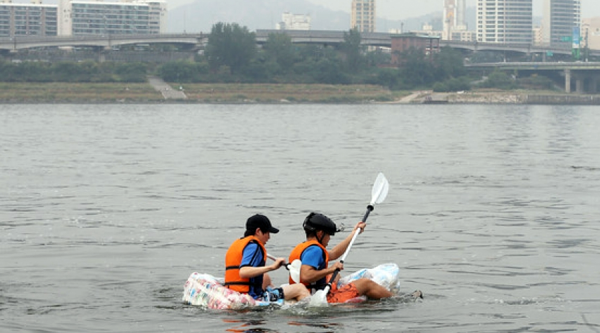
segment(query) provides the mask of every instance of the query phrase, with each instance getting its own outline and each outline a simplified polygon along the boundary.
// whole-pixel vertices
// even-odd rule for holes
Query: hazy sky
[[[444,0],[377,0],[377,16],[383,18],[397,20],[415,17],[442,10]],[[581,18],[600,17],[600,0],[581,0]],[[349,13],[352,0],[306,0],[330,9],[342,11]],[[182,5],[195,2],[195,0],[166,0],[170,9]],[[542,16],[542,4],[544,0],[533,0],[534,12],[534,16]],[[467,6],[472,7],[476,7],[476,0],[467,0]],[[31,2],[28,0],[13,0],[13,3],[26,3]],[[43,0],[43,3],[56,3],[58,0]],[[242,1],[253,1],[251,0],[239,0]]]
[[[398,20],[419,16],[443,9],[443,0],[377,0],[377,16],[382,18]],[[352,0],[307,0],[313,3],[335,10],[343,11],[349,13]],[[582,10],[582,18],[586,18],[600,16],[600,0],[581,0]],[[194,2],[196,0],[167,0],[169,9],[181,5]],[[542,0],[533,0],[534,8],[534,16],[542,16]],[[467,6],[476,6],[476,0],[467,0]],[[251,0],[239,0],[242,1],[253,1]]]
[[[377,0],[377,16],[389,19],[403,19],[423,15],[435,11],[441,11],[443,8],[443,0]],[[350,5],[353,0],[307,0],[313,3],[318,4],[331,9],[350,12]],[[581,4],[582,8],[581,13],[582,18],[600,16],[600,0],[581,0]],[[543,0],[533,0],[533,4],[534,16],[542,16],[542,6]],[[467,0],[467,6],[476,6],[476,0]]]

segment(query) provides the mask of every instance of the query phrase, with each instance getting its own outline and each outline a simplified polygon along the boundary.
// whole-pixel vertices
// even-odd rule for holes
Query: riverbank
[[[0,83],[0,103],[364,103],[394,101],[410,94],[410,92],[393,92],[386,88],[374,85],[341,85],[307,84],[187,84],[169,85],[159,82],[133,84],[127,83]]]
[[[585,95],[569,94],[553,91],[527,91],[477,90],[453,93],[435,93],[427,90],[411,91],[391,91],[384,87],[372,85],[281,84],[185,84],[177,85],[161,83],[157,86],[156,82],[150,81],[146,83],[0,83],[0,103],[8,104],[15,103],[145,103],[202,103],[206,104],[231,103],[247,104],[256,103],[274,104],[281,103],[320,103],[343,104],[378,103],[409,104],[429,103],[442,104],[565,104],[600,105],[600,95]]]

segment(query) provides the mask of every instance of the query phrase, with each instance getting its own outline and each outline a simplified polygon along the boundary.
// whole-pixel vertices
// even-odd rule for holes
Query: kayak
[[[186,304],[201,306],[211,309],[241,309],[260,306],[267,306],[272,304],[277,305],[283,305],[283,300],[272,302],[256,300],[248,294],[237,292],[228,288],[223,285],[224,279],[215,277],[209,274],[204,274],[193,272],[185,283],[182,301]]]
[[[237,292],[227,288],[223,285],[224,279],[215,277],[209,274],[193,272],[185,282],[182,300],[185,304],[200,306],[210,309],[230,309],[234,310],[258,307],[273,306],[283,306],[286,302],[279,300],[275,302],[256,300],[247,294]],[[340,279],[338,283],[338,288],[360,278],[367,278],[372,280],[381,285],[395,294],[398,293],[400,287],[399,274],[399,269],[397,265],[393,263],[386,263],[367,269],[362,269]],[[368,299],[364,296],[353,298],[343,303],[355,303],[362,302]]]

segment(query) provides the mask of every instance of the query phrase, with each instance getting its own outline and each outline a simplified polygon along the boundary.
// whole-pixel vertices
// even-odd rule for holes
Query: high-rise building
[[[590,18],[582,19],[581,32],[582,42],[582,46],[594,50],[600,50],[600,17]]]
[[[352,0],[351,17],[351,27],[356,29],[360,32],[375,32],[376,28],[376,0]]]
[[[460,36],[460,33],[456,34],[455,32],[462,32],[467,30],[467,26],[465,20],[466,0],[444,0],[444,12],[443,25],[442,40],[454,40],[453,36],[454,37]]]
[[[135,1],[129,0],[109,2],[77,0],[59,0],[58,35],[95,35],[118,34],[157,34],[166,32],[166,0],[139,0]]]
[[[298,14],[294,14],[287,12],[282,13],[282,21],[276,24],[276,30],[310,30],[311,24],[311,20],[310,16],[306,15]]]
[[[543,20],[542,24],[543,30],[543,40],[546,45],[571,45],[573,34],[574,36],[573,29],[580,27],[580,12],[581,14],[580,0],[544,0],[543,11]]]
[[[592,50],[600,50],[600,17],[594,17],[581,20],[581,33],[582,41],[581,45],[588,48]]]
[[[25,36],[57,36],[57,5],[46,5],[39,3],[21,4],[23,3],[13,3],[6,1],[0,3],[0,37]]]
[[[532,0],[478,0],[477,5],[477,42],[500,43],[508,43],[531,44],[532,40]]]
[[[543,32],[541,26],[535,26],[533,29],[533,37],[532,44],[535,45],[539,46],[543,45]]]
[[[113,0],[109,2],[78,0],[59,0],[58,5],[52,4],[42,4],[40,0],[34,0],[28,4],[21,4],[13,3],[9,0],[0,0],[0,37],[25,36],[51,36],[90,35],[123,34],[157,34],[166,32],[167,5],[165,0]]]

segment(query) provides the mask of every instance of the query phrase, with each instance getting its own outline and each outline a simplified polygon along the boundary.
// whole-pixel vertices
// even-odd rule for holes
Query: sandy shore
[[[429,91],[415,91],[403,98],[397,100],[389,103],[434,104],[538,104],[575,105],[600,105],[600,95],[568,93],[552,91],[538,91],[512,90],[508,91],[496,90],[473,90],[475,91],[444,93],[440,93]]]

